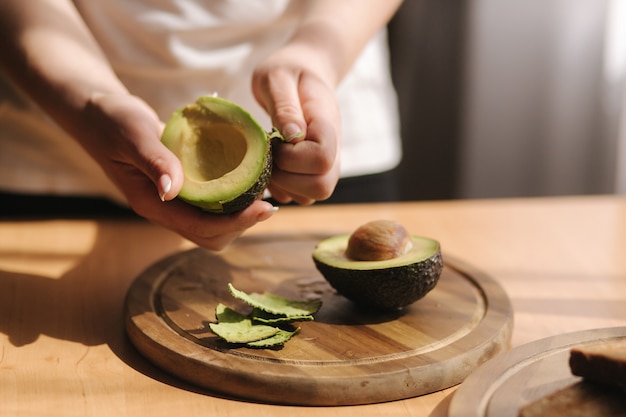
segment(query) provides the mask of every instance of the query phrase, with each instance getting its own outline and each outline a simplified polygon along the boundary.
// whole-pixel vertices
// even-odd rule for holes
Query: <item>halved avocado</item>
[[[213,96],[202,96],[193,103],[183,107],[174,112],[165,127],[161,140],[181,161],[184,173],[184,183],[178,197],[184,201],[210,212],[228,214],[239,211],[249,206],[266,188],[270,180],[272,164],[270,139],[277,136],[275,130],[271,135],[265,132],[253,117],[239,106],[227,100]]]
[[[443,262],[439,243],[435,240],[419,236],[409,236],[410,242],[408,251],[394,258],[382,260],[354,260],[346,255],[351,234],[345,234],[328,238],[318,243],[312,255],[315,265],[324,277],[340,294],[361,306],[384,310],[396,309],[408,306],[424,296],[435,287],[443,268]]]

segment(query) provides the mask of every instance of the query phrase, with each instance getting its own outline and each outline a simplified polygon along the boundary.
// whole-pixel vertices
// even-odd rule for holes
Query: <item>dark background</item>
[[[398,170],[401,200],[427,200],[456,198],[458,190],[458,150],[460,141],[462,108],[464,36],[466,25],[467,2],[462,0],[406,0],[389,25],[388,31],[391,56],[392,74],[398,95],[400,111],[404,158]]]

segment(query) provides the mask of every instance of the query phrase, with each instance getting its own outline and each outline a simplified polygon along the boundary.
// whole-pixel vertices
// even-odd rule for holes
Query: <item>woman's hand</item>
[[[145,102],[130,94],[112,70],[108,61],[71,0],[45,0],[34,2],[15,0],[3,0],[0,4],[0,67],[60,126],[81,144],[122,192],[133,210],[149,220],[170,229],[197,244],[210,249],[220,250],[251,226],[270,217],[275,210],[269,203],[258,201],[242,212],[231,215],[212,215],[174,199],[182,187],[183,175],[180,161],[159,141],[163,125],[154,112]]]
[[[339,153],[341,142],[340,116],[335,93],[335,89],[373,35],[387,23],[400,4],[401,0],[380,1],[376,0],[316,0],[306,2],[297,30],[285,45],[268,56],[257,66],[253,75],[252,89],[256,99],[272,118],[273,125],[290,141],[274,148],[275,166],[269,189],[275,199],[281,202],[295,201],[301,204],[308,204],[328,198],[332,193],[339,177]]]
[[[138,98],[128,94],[100,94],[89,100],[82,115],[83,123],[91,127],[91,133],[78,139],[82,145],[99,164],[114,183],[123,193],[134,211],[151,221],[170,229],[201,246],[215,250],[222,249],[251,226],[270,217],[275,210],[268,202],[257,201],[244,211],[230,215],[217,215],[206,213],[179,200],[173,200],[182,187],[183,179],[182,167],[176,156],[159,141],[163,125],[150,107]]]
[[[339,178],[340,117],[334,91],[334,86],[322,69],[309,64],[313,61],[302,55],[308,53],[303,49],[297,52],[290,48],[284,48],[269,57],[258,66],[254,74],[252,86],[254,95],[271,117],[273,124],[283,135],[288,142],[279,144],[273,148],[274,166],[269,189],[273,198],[282,203],[294,201],[304,205],[330,197]],[[311,59],[316,59],[311,51]]]

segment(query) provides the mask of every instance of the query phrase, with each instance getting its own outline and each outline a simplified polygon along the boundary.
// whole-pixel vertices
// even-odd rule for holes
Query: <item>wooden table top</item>
[[[140,273],[163,257],[194,247],[173,233],[138,219],[0,220],[0,416],[144,416],[201,415],[273,417],[290,416],[445,416],[454,388],[411,399],[371,405],[336,407],[305,407],[262,404],[233,399],[203,391],[162,372],[136,352],[124,332],[122,312],[127,288]],[[513,347],[549,336],[582,330],[626,325],[626,198],[613,196],[392,203],[336,206],[283,207],[273,218],[248,231],[246,235],[309,232],[345,233],[370,220],[386,218],[400,221],[412,232],[440,240],[443,251],[477,267],[498,281],[509,295],[514,310]]]

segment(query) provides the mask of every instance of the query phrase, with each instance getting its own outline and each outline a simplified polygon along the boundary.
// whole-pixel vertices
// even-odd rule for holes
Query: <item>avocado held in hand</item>
[[[222,98],[211,96],[204,96],[197,99],[195,103],[187,105],[174,112],[165,127],[161,140],[180,160],[184,171],[184,183],[179,195],[180,199],[210,212],[228,214],[242,210],[250,205],[266,188],[270,180],[272,164],[271,151],[271,139],[280,136],[275,130],[270,134],[266,133],[252,116],[239,106]]]
[[[409,235],[405,228],[397,222],[385,220],[378,220],[364,224],[350,235],[341,235],[328,238],[318,243],[313,253],[313,259],[317,268],[329,283],[342,295],[361,306],[385,310],[397,309],[408,306],[424,296],[435,287],[443,268],[443,262],[439,242],[429,238]]]

